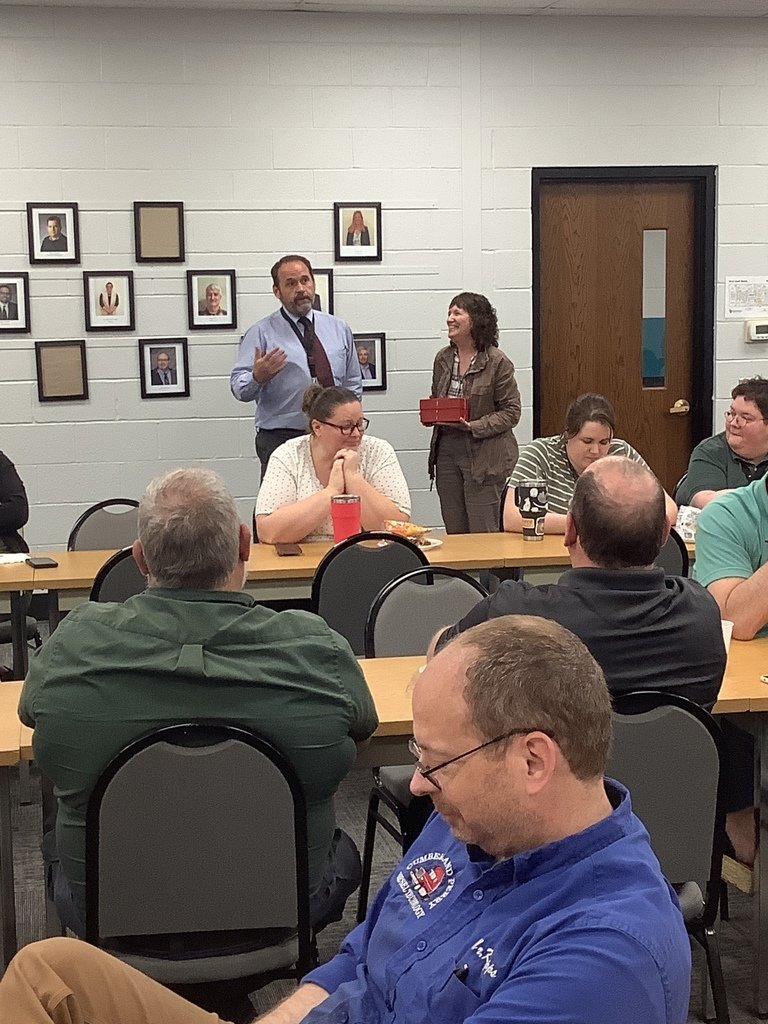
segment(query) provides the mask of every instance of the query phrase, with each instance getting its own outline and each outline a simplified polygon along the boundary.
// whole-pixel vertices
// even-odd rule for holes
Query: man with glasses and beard
[[[674,496],[677,503],[703,508],[718,495],[732,489],[742,487],[766,475],[768,471],[768,380],[760,376],[740,380],[732,392],[732,401],[725,413],[725,430],[700,442],[691,454],[687,473]]]
[[[262,480],[272,453],[283,442],[306,433],[306,424],[302,411],[302,397],[309,384],[316,380],[322,387],[340,386],[351,389],[359,399],[362,394],[361,371],[351,329],[343,320],[314,309],[315,283],[311,262],[302,255],[286,255],[272,266],[273,292],[282,305],[279,310],[254,324],[243,336],[236,364],[231,373],[230,384],[234,397],[243,402],[255,402],[256,449],[261,465]]]
[[[407,1024],[513,1021],[518,1024],[564,1021],[580,1024],[685,1024],[690,986],[690,946],[680,911],[623,786],[603,778],[611,740],[611,702],[601,671],[580,641],[559,625],[538,618],[513,616],[489,621],[462,634],[429,662],[416,681],[413,696],[414,752],[418,758],[411,786],[414,795],[431,794],[437,810],[379,893],[364,922],[349,935],[334,959],[310,972],[291,995],[261,1019],[262,1024]],[[211,1018],[107,954],[74,940],[52,939],[22,949],[0,984],[0,1018],[22,1022],[108,1020],[113,1024],[143,1020],[175,1024],[213,1024]]]

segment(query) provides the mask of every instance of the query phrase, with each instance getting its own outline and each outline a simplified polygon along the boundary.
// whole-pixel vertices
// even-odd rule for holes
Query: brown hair
[[[291,262],[302,262],[307,268],[314,282],[314,274],[312,266],[309,260],[305,257],[300,255],[293,254],[284,256],[275,263],[271,269],[271,276],[275,287],[279,286],[279,269],[284,265]]]
[[[599,422],[610,428],[612,437],[616,430],[615,414],[612,404],[604,396],[594,393],[584,393],[571,402],[566,412],[563,436],[566,440],[575,437],[587,422]]]
[[[604,774],[611,743],[611,701],[602,670],[582,642],[559,624],[538,617],[511,615],[492,619],[460,634],[454,642],[472,648],[472,656],[467,666],[464,696],[473,724],[483,739],[491,739],[517,728],[541,729],[551,735],[559,747],[574,776],[584,781]]]
[[[335,386],[324,388],[319,384],[313,383],[305,390],[302,401],[302,411],[308,417],[309,421],[316,420],[323,421],[328,420],[338,406],[360,401],[357,395],[349,389]]]
[[[756,376],[740,380],[731,393],[731,398],[743,397],[757,406],[763,419],[768,421],[768,379],[756,374]]]
[[[467,292],[462,292],[455,296],[449,303],[449,309],[455,306],[467,312],[472,320],[471,335],[478,351],[484,351],[491,347],[498,347],[498,323],[496,311],[487,298],[482,294]]]

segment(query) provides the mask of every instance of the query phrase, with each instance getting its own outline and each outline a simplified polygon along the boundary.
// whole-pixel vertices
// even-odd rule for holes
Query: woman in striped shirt
[[[628,442],[614,437],[615,427],[615,414],[611,403],[603,396],[587,392],[575,399],[567,409],[564,432],[555,436],[538,438],[522,446],[517,464],[509,480],[509,488],[504,509],[504,529],[508,532],[522,532],[522,520],[514,499],[514,486],[524,481],[545,480],[547,485],[548,509],[544,522],[544,532],[550,534],[563,534],[576,480],[591,463],[607,455],[623,455],[646,466],[644,459]],[[672,525],[675,521],[678,507],[666,494],[667,516]]]

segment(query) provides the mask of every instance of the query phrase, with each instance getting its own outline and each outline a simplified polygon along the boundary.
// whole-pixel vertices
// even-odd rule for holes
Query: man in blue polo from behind
[[[300,255],[287,255],[278,260],[271,269],[274,294],[281,304],[281,309],[251,326],[242,337],[236,366],[231,371],[230,384],[234,397],[243,402],[255,401],[256,452],[260,460],[262,479],[273,450],[286,441],[307,432],[306,418],[302,411],[302,396],[311,382],[316,381],[324,387],[341,386],[351,389],[358,397],[362,396],[361,370],[351,329],[343,320],[314,309],[315,281],[310,260]]]
[[[512,616],[493,619],[459,635],[428,663],[414,685],[413,708],[415,769],[411,791],[432,796],[437,810],[381,890],[363,923],[351,932],[335,958],[311,972],[290,996],[261,1018],[263,1024],[459,1024],[463,1022],[503,1024],[685,1024],[690,986],[690,948],[680,911],[623,787],[603,778],[611,740],[611,703],[602,672],[581,642],[558,624],[534,617]],[[24,947],[0,983],[0,1018],[24,1024],[94,1020],[125,1024],[212,1024],[215,1019],[98,950],[73,940],[54,939]]]

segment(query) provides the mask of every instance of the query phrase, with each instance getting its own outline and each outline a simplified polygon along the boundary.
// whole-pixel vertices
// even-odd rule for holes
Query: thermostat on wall
[[[754,320],[746,321],[746,340],[751,343],[758,342],[768,342],[768,318],[761,320]]]

